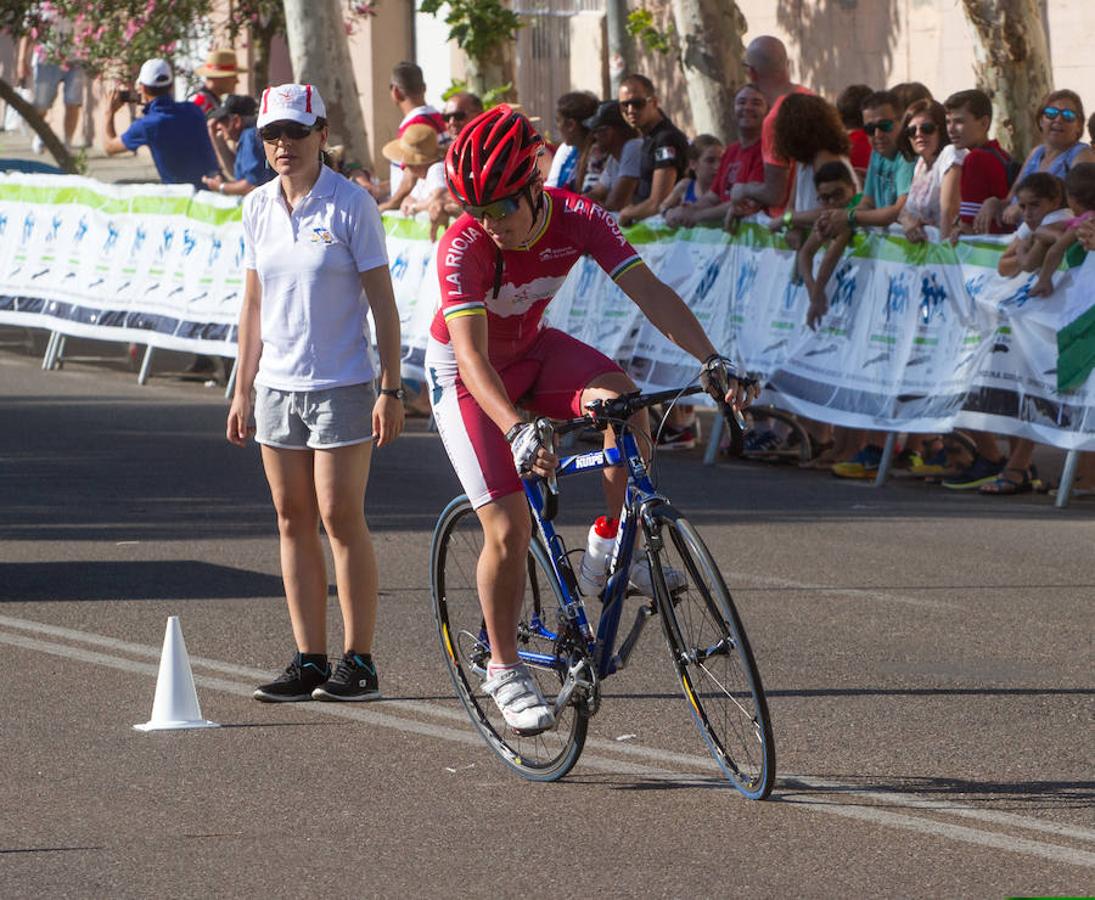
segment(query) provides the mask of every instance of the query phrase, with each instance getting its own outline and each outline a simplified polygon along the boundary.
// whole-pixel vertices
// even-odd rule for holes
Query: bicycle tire
[[[553,782],[565,776],[579,759],[588,730],[588,710],[580,703],[569,703],[559,715],[554,729],[535,736],[519,735],[506,725],[492,698],[480,689],[489,652],[477,591],[476,568],[483,541],[482,528],[466,496],[454,499],[439,516],[431,546],[431,591],[434,616],[442,652],[455,689],[471,721],[490,748],[509,767],[528,780]],[[549,628],[555,627],[561,592],[540,541],[534,536],[530,548],[525,591],[519,629],[519,648],[542,653],[554,653],[554,642],[539,634],[534,617],[546,614]],[[557,670],[529,665],[548,702],[554,702],[562,682]]]
[[[762,800],[768,796],[775,781],[776,755],[771,721],[760,675],[740,617],[720,571],[700,536],[685,518],[666,505],[653,516],[654,545],[658,547],[652,573],[666,641],[693,718],[716,763],[733,786],[749,799]],[[681,574],[666,576],[667,565]]]

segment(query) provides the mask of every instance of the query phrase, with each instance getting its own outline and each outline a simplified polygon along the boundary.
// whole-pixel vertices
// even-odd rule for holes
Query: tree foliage
[[[505,43],[516,39],[516,32],[523,24],[517,14],[502,4],[501,0],[422,0],[421,11],[438,17],[443,5],[447,2],[449,9],[444,22],[450,26],[449,39],[453,41],[470,57],[478,61],[486,60]]]

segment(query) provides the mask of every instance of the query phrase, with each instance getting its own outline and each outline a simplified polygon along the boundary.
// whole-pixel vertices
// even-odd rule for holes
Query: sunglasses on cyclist
[[[520,206],[520,196],[502,198],[484,206],[465,205],[463,210],[476,220],[491,219],[500,220],[516,212]]]
[[[442,119],[447,122],[455,120],[463,120],[467,118],[467,113],[460,111],[455,111],[442,114]]]
[[[937,133],[937,126],[932,122],[926,122],[919,125],[910,125],[905,128],[905,135],[910,138],[915,137],[918,133],[927,136]]]
[[[872,136],[877,131],[887,133],[891,132],[894,126],[894,120],[890,119],[885,119],[875,122],[869,122],[864,124],[863,129],[868,136]]]
[[[622,109],[631,109],[638,110],[644,107],[649,102],[650,98],[646,97],[641,97],[620,101],[619,104]]]
[[[1074,110],[1068,109],[1063,109],[1051,106],[1048,106],[1043,109],[1043,115],[1048,119],[1052,121],[1060,117],[1066,122],[1074,122],[1078,119],[1078,115]]]
[[[269,124],[259,129],[259,135],[264,142],[273,143],[284,137],[287,139],[296,141],[303,140],[316,130],[311,126],[306,126],[293,122],[287,123],[275,123]]]

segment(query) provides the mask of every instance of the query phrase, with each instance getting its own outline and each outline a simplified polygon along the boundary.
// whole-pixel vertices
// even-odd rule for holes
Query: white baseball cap
[[[173,74],[170,65],[163,59],[154,58],[145,61],[140,70],[137,83],[150,87],[161,87],[171,84],[173,80]]]
[[[313,126],[318,118],[326,116],[325,106],[317,89],[311,84],[293,84],[267,87],[262,94],[256,126],[260,128],[275,121],[292,121],[307,126]]]

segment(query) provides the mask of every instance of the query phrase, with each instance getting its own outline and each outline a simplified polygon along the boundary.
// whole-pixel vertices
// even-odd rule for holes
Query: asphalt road
[[[783,897],[1095,894],[1092,659],[1095,503],[1057,511],[1049,498],[958,496],[907,481],[877,489],[812,472],[737,463],[704,469],[697,452],[662,457],[660,486],[697,524],[728,576],[750,634],[769,694],[780,762],[772,800],[753,804],[719,782],[681,699],[658,628],[647,629],[630,668],[609,682],[585,752],[573,774],[553,786],[527,783],[506,771],[475,736],[451,693],[429,611],[427,555],[433,520],[457,487],[438,441],[418,419],[395,447],[376,455],[367,507],[381,559],[383,593],[376,656],[386,700],[362,707],[325,704],[261,705],[248,698],[253,685],[285,664],[292,650],[278,570],[275,524],[256,450],[233,449],[223,440],[225,406],[218,390],[160,377],[141,389],[121,366],[71,363],[50,374],[16,347],[0,354],[0,896],[34,897],[519,896]],[[131,728],[149,717],[165,620],[180,615],[204,714],[221,729],[145,734]],[[567,534],[578,536],[596,511],[593,490],[563,494]],[[341,644],[332,597],[331,643]]]

